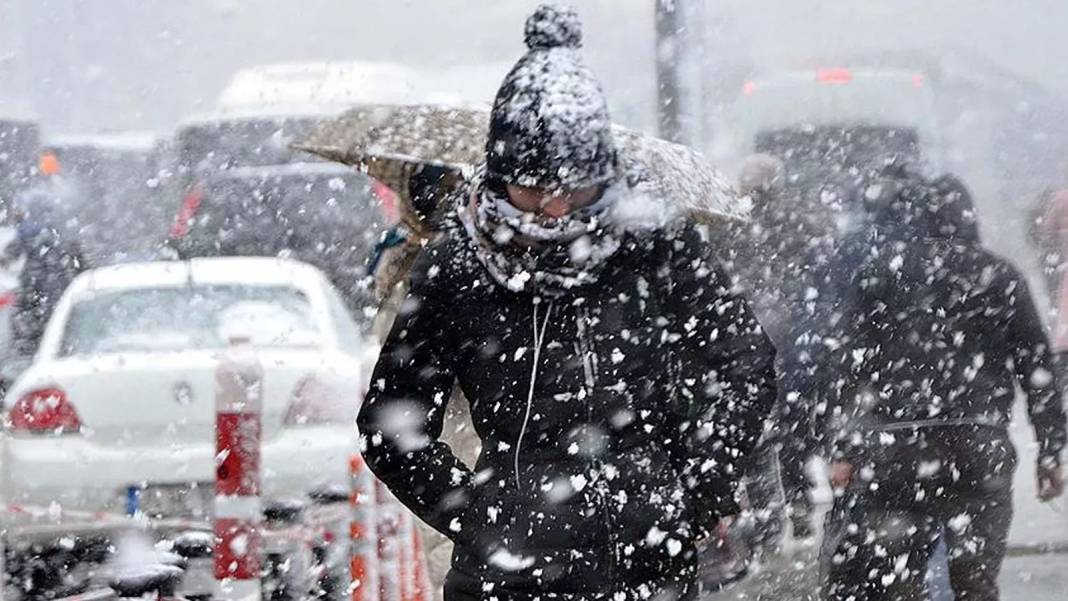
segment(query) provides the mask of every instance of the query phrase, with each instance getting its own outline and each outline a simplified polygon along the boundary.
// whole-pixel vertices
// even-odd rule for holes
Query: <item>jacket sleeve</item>
[[[867,447],[862,423],[867,412],[867,391],[872,385],[870,370],[866,367],[877,347],[872,341],[883,338],[885,325],[873,318],[879,305],[893,305],[895,301],[891,300],[893,284],[879,268],[881,254],[872,255],[872,250],[881,248],[868,233],[845,241],[834,263],[828,283],[836,285],[834,307],[827,315],[812,352],[818,362],[813,393],[821,410],[818,428],[823,433],[824,451],[831,461],[862,462]]]
[[[776,400],[775,350],[740,294],[722,269],[711,257],[709,246],[694,229],[687,229],[672,243],[669,272],[668,338],[676,340],[678,351],[676,407],[678,435],[673,441],[673,456],[700,521],[697,529],[709,533],[721,517],[737,513],[736,492],[750,454],[760,439],[764,422]]]
[[[473,485],[471,472],[440,439],[447,404],[455,379],[450,360],[455,343],[451,336],[451,313],[438,278],[427,276],[441,271],[434,263],[433,247],[425,250],[413,269],[411,291],[403,304],[374,369],[369,390],[357,419],[364,457],[369,467],[400,501],[425,522],[454,541],[460,533],[460,522]]]
[[[1040,318],[1026,284],[1018,275],[1009,292],[1010,308],[1009,321],[1010,343],[1012,344],[1013,362],[1017,378],[1027,397],[1028,412],[1039,446],[1039,461],[1059,463],[1060,454],[1066,444],[1066,416],[1063,401],[1057,381],[1059,373]]]

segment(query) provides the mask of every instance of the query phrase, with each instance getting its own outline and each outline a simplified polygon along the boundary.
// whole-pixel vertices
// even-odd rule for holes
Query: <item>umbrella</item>
[[[376,106],[356,108],[324,123],[305,140],[293,147],[336,161],[357,166],[395,191],[401,198],[401,205],[411,207],[407,192],[408,179],[416,169],[426,166],[440,167],[454,176],[445,180],[453,187],[470,177],[483,159],[489,120],[488,110],[412,104],[408,106]],[[639,226],[661,226],[684,214],[703,224],[715,224],[745,219],[747,210],[735,191],[701,154],[685,146],[647,136],[619,126],[614,131],[624,173],[635,195],[619,209],[620,216]]]
[[[399,216],[408,233],[398,244],[383,247],[375,260],[374,281],[376,297],[386,303],[398,283],[403,281],[426,241],[434,236],[449,205],[443,199],[470,179],[483,159],[490,115],[487,110],[426,105],[382,105],[355,108],[321,124],[308,138],[292,147],[344,164],[353,165],[390,187],[397,195]],[[630,227],[656,228],[689,218],[712,227],[746,219],[747,208],[732,188],[697,152],[685,146],[650,137],[619,127],[613,128],[624,173],[632,192],[614,206],[614,218]],[[419,208],[407,189],[412,176],[430,166],[441,176],[432,202]]]
[[[444,193],[459,185],[472,174],[482,154],[488,123],[488,114],[485,110],[444,108],[428,105],[382,105],[356,108],[322,124],[304,141],[292,147],[344,164],[357,166],[364,172],[387,186],[397,194],[400,216],[405,225],[417,235],[428,238],[436,222],[435,215],[423,215],[416,211],[408,191],[408,182],[415,172],[428,166],[443,169]]]

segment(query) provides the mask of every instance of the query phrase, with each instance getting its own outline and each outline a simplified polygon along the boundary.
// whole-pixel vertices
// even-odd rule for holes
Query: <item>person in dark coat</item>
[[[483,176],[462,191],[444,233],[424,250],[413,269],[410,290],[379,358],[358,421],[367,464],[407,508],[456,543],[444,599],[601,599],[692,598],[696,593],[696,541],[714,532],[720,519],[737,513],[738,465],[753,447],[774,398],[773,348],[692,225],[648,232],[618,227],[613,216],[624,203],[642,201],[630,193],[617,160],[605,100],[595,79],[579,58],[580,28],[574,11],[545,5],[526,21],[527,53],[506,77],[494,105]],[[482,450],[472,472],[439,440],[446,403],[455,382],[468,400]]]
[[[932,182],[916,175],[900,181],[887,205],[878,208],[868,248],[859,256],[843,311],[837,362],[840,428],[830,475],[838,494],[827,524],[823,550],[825,600],[926,599],[925,568],[940,537],[948,548],[950,581],[957,600],[997,600],[997,581],[1012,515],[1012,478],[1017,458],[1007,429],[1017,384],[1026,392],[1029,416],[1039,444],[1037,475],[1040,498],[1048,500],[1064,492],[1059,458],[1066,441],[1065,414],[1045,333],[1023,277],[1012,265],[980,245],[975,210],[962,182],[948,175]]]
[[[815,328],[818,312],[828,291],[824,281],[833,254],[829,232],[834,219],[829,210],[811,201],[805,193],[788,182],[785,165],[778,157],[756,153],[745,160],[739,177],[738,190],[752,202],[751,219],[736,228],[730,258],[742,289],[758,319],[777,349],[778,399],[760,451],[747,492],[755,514],[761,546],[774,548],[779,541],[783,513],[790,517],[794,538],[811,538],[812,484],[806,472],[807,461],[820,452],[813,396],[806,386],[809,379],[802,371],[803,349],[796,341]]]
[[[64,191],[62,184],[56,180],[26,191],[16,199],[16,235],[3,250],[0,263],[7,266],[21,258],[25,259],[19,275],[19,284],[11,321],[11,357],[30,359],[36,352],[48,320],[58,300],[77,274],[86,269],[85,261],[79,244],[61,226],[57,215]]]

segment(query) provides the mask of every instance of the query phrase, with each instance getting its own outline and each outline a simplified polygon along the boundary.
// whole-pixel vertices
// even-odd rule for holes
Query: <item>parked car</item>
[[[138,494],[145,514],[199,516],[211,508],[214,472],[214,375],[220,354],[231,336],[249,336],[263,367],[263,493],[266,498],[290,498],[320,486],[347,482],[347,458],[356,445],[353,422],[377,348],[362,338],[335,290],[319,270],[299,262],[273,258],[210,258],[176,262],[155,262],[119,265],[92,270],[79,276],[64,295],[48,325],[39,351],[30,367],[20,375],[7,394],[7,433],[2,442],[5,461],[3,493],[8,502],[122,512],[130,494]]]
[[[215,173],[183,200],[171,231],[171,243],[181,258],[224,256],[287,256],[307,262],[323,270],[340,292],[346,305],[362,324],[362,311],[370,305],[370,298],[364,283],[367,257],[384,227],[384,219],[370,179],[348,167],[330,163],[297,163],[289,165],[235,168]]]

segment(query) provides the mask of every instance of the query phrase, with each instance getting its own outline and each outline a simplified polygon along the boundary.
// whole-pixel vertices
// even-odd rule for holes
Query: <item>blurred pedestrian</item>
[[[1066,265],[1068,258],[1068,188],[1057,190],[1050,190],[1045,193],[1039,207],[1041,214],[1035,221],[1031,234],[1032,242],[1037,245],[1041,254],[1043,272],[1047,280],[1054,316],[1054,333],[1052,339],[1053,349],[1059,353],[1068,352],[1068,276]]]
[[[459,192],[446,232],[422,251],[412,273],[411,288],[385,344],[358,421],[368,464],[404,504],[456,544],[444,599],[606,599],[693,598],[697,592],[697,540],[712,535],[721,518],[735,514],[739,463],[750,453],[775,396],[772,347],[692,226],[639,232],[617,225],[612,216],[619,203],[643,201],[631,193],[620,166],[603,93],[579,55],[580,25],[574,11],[545,4],[526,21],[527,52],[506,77],[495,101],[482,176]],[[455,382],[464,391],[482,447],[474,472],[467,468],[440,439],[445,405]]]
[[[48,320],[58,300],[76,275],[87,268],[79,244],[65,229],[61,222],[61,205],[69,191],[61,180],[50,179],[19,195],[16,199],[13,221],[16,227],[15,236],[3,250],[0,263],[6,267],[24,258],[19,277],[19,283],[11,324],[12,334],[9,358],[30,359],[36,352]]]
[[[1007,429],[1017,384],[1026,392],[1029,416],[1039,443],[1037,478],[1040,499],[1049,500],[1064,492],[1060,456],[1066,440],[1065,412],[1053,373],[1052,355],[1024,278],[1011,264],[981,247],[974,207],[965,185],[950,175],[931,181],[913,174],[901,180],[887,203],[877,208],[868,248],[856,263],[846,301],[836,356],[839,428],[830,474],[837,498],[827,521],[822,557],[825,600],[926,599],[925,568],[940,538],[948,548],[950,581],[957,600],[997,600],[997,580],[1012,515],[1012,479],[1017,457]]]
[[[1030,211],[1028,223],[1027,239],[1037,253],[1047,292],[1053,308],[1057,308],[1064,268],[1064,262],[1060,257],[1065,241],[1061,239],[1068,235],[1068,231],[1060,232],[1057,227],[1050,227],[1061,211],[1052,212],[1053,201],[1057,196],[1057,191],[1051,187],[1042,190]]]
[[[759,452],[747,490],[757,518],[758,541],[763,547],[775,548],[780,534],[783,513],[789,516],[794,537],[800,539],[811,538],[812,484],[806,472],[808,461],[819,451],[813,397],[807,385],[810,380],[800,364],[802,350],[797,341],[815,327],[817,302],[824,291],[830,244],[825,240],[827,211],[806,204],[802,192],[788,185],[785,167],[781,160],[770,155],[756,154],[746,159],[739,177],[739,192],[751,201],[751,219],[740,227],[732,243],[734,266],[739,282],[758,319],[777,349],[778,399]]]

